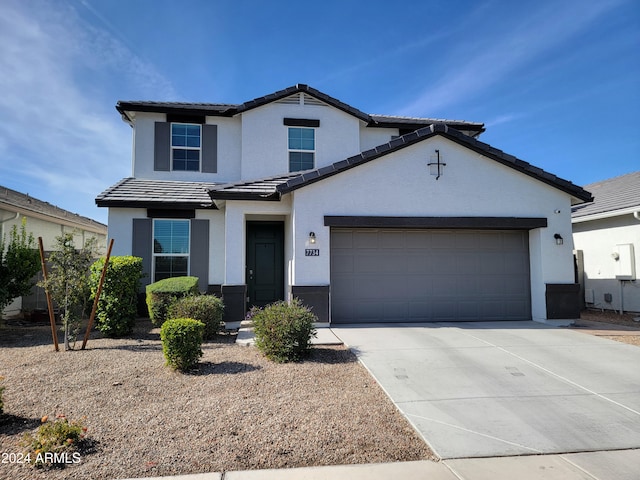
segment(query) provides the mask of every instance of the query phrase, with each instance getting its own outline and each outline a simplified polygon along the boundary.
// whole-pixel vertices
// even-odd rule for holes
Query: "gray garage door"
[[[528,231],[359,229],[333,228],[331,232],[331,304],[332,322],[340,323],[449,321],[502,320],[525,320],[531,318],[530,301]]]

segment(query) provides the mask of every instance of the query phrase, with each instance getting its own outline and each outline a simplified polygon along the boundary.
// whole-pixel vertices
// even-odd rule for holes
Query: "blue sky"
[[[324,0],[320,2],[240,0],[2,0],[0,7],[0,184],[106,223],[108,211],[94,207],[96,194],[131,173],[131,130],[113,108],[118,100],[144,100],[240,103],[298,83],[306,83],[367,113],[461,119],[485,123],[487,130],[479,139],[580,186],[640,169],[640,0],[540,0],[535,2],[410,0],[399,2],[368,0]]]

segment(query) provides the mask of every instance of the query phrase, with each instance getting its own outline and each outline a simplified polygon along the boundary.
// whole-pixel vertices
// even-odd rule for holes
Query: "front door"
[[[256,222],[247,222],[246,274],[248,298],[247,303],[248,308],[255,306],[262,307],[273,302],[284,299],[284,222]]]

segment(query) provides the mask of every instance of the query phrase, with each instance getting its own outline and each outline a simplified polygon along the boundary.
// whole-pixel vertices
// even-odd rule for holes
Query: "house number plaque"
[[[305,249],[305,256],[319,256],[320,254],[320,250],[318,249]]]

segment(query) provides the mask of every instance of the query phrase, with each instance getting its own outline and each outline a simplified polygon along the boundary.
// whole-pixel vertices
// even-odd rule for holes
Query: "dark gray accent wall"
[[[225,306],[223,320],[226,322],[235,322],[244,320],[246,313],[246,307],[247,285],[222,285],[221,289],[223,302]]]
[[[195,115],[175,114],[167,113],[167,122],[172,123],[177,123],[200,124],[204,124],[206,120],[206,115]]]
[[[314,119],[310,119],[288,118],[284,118],[283,124],[286,126],[314,127],[320,127],[320,120]]]
[[[291,292],[293,297],[297,298],[317,316],[318,322],[329,323],[329,293],[330,289],[328,285],[312,286],[294,286],[291,287]]]
[[[147,218],[182,219],[191,219],[195,218],[195,209],[169,209],[147,208]]]
[[[209,220],[197,219],[191,219],[191,226],[190,251],[190,274],[199,278],[199,290],[203,292],[207,291],[208,285],[209,257]]]
[[[152,254],[151,248],[152,244],[152,220],[147,218],[140,219],[133,219],[132,240],[132,255],[143,259],[143,272],[144,276],[141,280],[142,291],[144,291],[144,287],[152,282],[151,276]]]
[[[540,217],[529,218],[525,217],[401,217],[355,216],[324,216],[324,225],[332,227],[361,228],[401,228],[448,229],[482,229],[523,230],[546,227],[548,219]]]
[[[156,122],[155,125],[154,150],[154,171],[170,171],[170,123],[166,122]]]
[[[206,124],[202,126],[202,162],[201,169],[203,173],[217,173],[217,125],[212,125]]]
[[[580,284],[546,284],[546,290],[545,294],[546,300],[547,319],[576,319],[580,318],[580,297],[579,299],[580,288]]]

